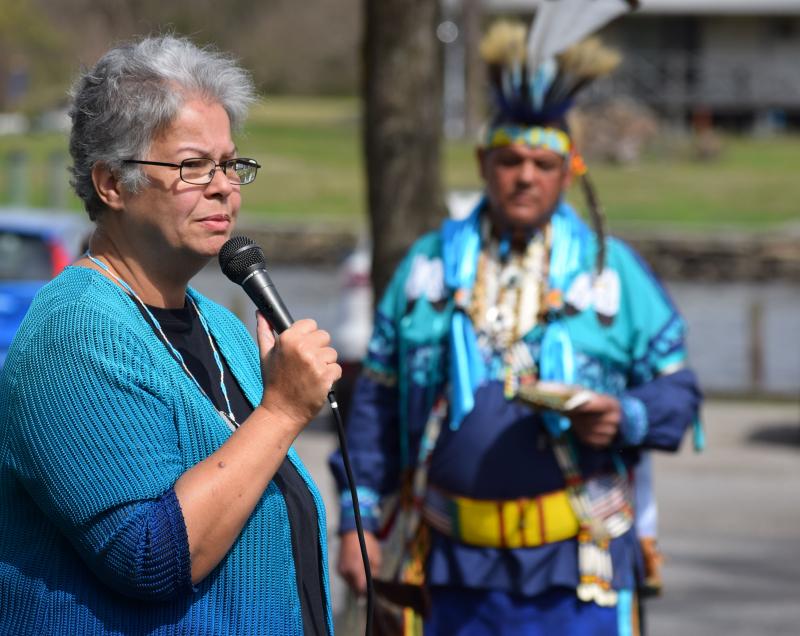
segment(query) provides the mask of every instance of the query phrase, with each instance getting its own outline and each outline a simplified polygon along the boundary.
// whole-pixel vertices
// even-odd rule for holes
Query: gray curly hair
[[[128,190],[135,192],[146,183],[146,177],[140,166],[122,163],[127,159],[145,157],[154,137],[174,120],[187,99],[197,96],[219,103],[227,113],[233,130],[240,129],[255,98],[255,92],[251,76],[230,57],[210,48],[200,48],[187,39],[169,35],[146,38],[111,49],[89,70],[81,74],[72,87],[70,115],[72,122],[69,147],[73,163],[71,185],[83,202],[91,220],[96,220],[106,207],[95,190],[91,174],[93,166],[98,163],[106,164],[118,177]]]

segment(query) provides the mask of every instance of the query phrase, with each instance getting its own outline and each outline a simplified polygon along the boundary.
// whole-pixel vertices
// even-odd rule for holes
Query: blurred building
[[[606,84],[606,90],[630,95],[673,118],[712,117],[716,122],[768,128],[800,123],[800,74],[797,69],[797,60],[800,56],[800,0],[642,0],[641,10],[606,28],[607,36],[626,52],[624,64]]]
[[[624,51],[624,63],[611,77],[597,84],[592,94],[596,96],[627,96],[649,106],[662,116],[675,122],[710,121],[719,124],[765,130],[800,125],[800,74],[796,68],[800,55],[800,0],[640,0],[640,9],[607,26],[602,33],[604,39]],[[546,0],[481,0],[482,21],[486,21],[495,16],[519,15],[524,20],[530,20],[537,4]],[[448,16],[457,22],[469,0],[442,0]],[[468,48],[471,44],[462,40],[461,45]]]

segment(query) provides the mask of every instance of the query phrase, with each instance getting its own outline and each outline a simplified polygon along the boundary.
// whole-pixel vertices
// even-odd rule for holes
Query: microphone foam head
[[[263,251],[249,237],[237,236],[229,239],[221,248],[218,257],[220,266],[224,274],[233,282],[240,284],[252,270],[253,266],[260,266],[265,269],[265,259]]]

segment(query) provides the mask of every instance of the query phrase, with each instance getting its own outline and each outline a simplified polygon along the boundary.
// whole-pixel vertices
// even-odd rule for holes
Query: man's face
[[[548,221],[558,202],[562,192],[569,184],[571,176],[567,161],[554,151],[543,148],[534,148],[519,144],[478,150],[481,175],[485,182],[492,221],[502,232],[543,226]]]

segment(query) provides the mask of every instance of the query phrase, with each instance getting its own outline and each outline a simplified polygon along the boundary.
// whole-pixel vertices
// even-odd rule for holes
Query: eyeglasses
[[[236,158],[225,160],[219,163],[209,158],[187,158],[179,164],[163,162],[136,160],[124,160],[123,163],[162,166],[180,169],[180,180],[195,185],[206,185],[212,181],[218,167],[233,185],[245,185],[253,182],[257,174],[257,170],[261,167],[256,160],[248,158]]]

